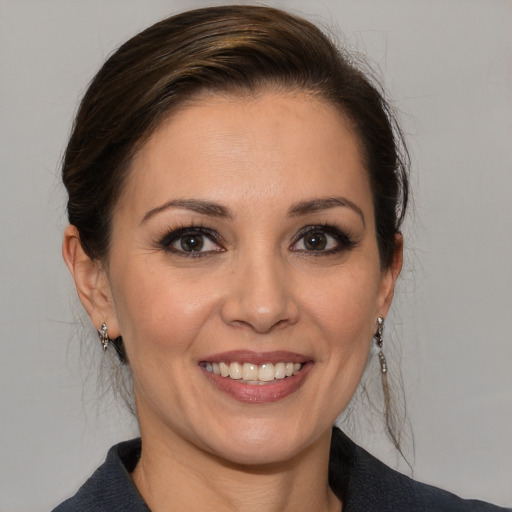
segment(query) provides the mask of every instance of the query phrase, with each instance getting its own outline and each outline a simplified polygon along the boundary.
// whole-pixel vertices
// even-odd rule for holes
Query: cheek
[[[322,286],[315,287],[315,292],[311,294],[306,307],[316,327],[319,339],[323,340],[323,345],[319,352],[326,389],[324,395],[330,397],[336,410],[336,415],[344,409],[358,385],[367,363],[373,337],[376,327],[380,273],[379,265],[365,265],[360,267],[352,267],[350,271],[342,269],[325,279]]]
[[[204,280],[200,283],[176,278],[176,276],[166,276],[164,272],[157,272],[133,265],[119,270],[115,292],[117,313],[121,334],[125,343],[129,358],[134,362],[140,358],[147,360],[152,353],[163,362],[162,355],[174,355],[182,352],[188,348],[208,319],[214,306],[215,293],[206,289]],[[173,358],[168,358],[167,363],[172,364]]]
[[[308,294],[304,293],[306,307],[317,320],[318,324],[324,328],[330,334],[329,338],[339,340],[342,345],[349,347],[353,345],[357,347],[357,340],[370,339],[376,327],[380,274],[377,267],[368,266],[348,270],[344,269],[327,276],[313,288]]]

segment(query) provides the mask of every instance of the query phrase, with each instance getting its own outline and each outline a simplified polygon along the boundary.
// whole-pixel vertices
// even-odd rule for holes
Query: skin
[[[75,227],[67,227],[62,253],[73,275],[81,301],[97,329],[105,321],[111,338],[122,334],[134,376],[134,389],[143,446],[142,457],[132,477],[152,511],[180,510],[243,510],[274,511],[301,510],[340,510],[341,505],[327,485],[327,469],[332,423],[352,398],[366,364],[378,316],[386,317],[401,264],[401,239],[391,268],[381,269],[376,238],[371,191],[358,142],[348,123],[335,108],[304,93],[263,91],[253,96],[203,96],[173,115],[158,128],[136,156],[113,217],[111,250],[105,262],[91,261],[82,250]],[[265,404],[243,403],[220,391],[208,381],[198,363],[214,353],[241,349],[262,352],[285,350],[305,355],[312,363],[298,390],[283,399]],[[201,238],[205,245],[198,258],[182,251],[180,238],[171,243],[174,252],[160,242],[173,229],[191,226],[205,226],[219,235],[219,239]],[[327,224],[350,238],[352,246],[324,230],[326,249],[309,250],[300,234],[303,227]],[[230,217],[200,213],[182,205],[158,209],[171,200],[198,199],[218,204],[230,211]],[[332,205],[290,213],[296,203],[334,197],[345,199],[346,205]]]

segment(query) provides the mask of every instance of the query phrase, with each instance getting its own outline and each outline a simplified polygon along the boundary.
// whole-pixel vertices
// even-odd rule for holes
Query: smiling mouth
[[[273,363],[266,363],[259,365],[247,362],[243,363],[233,362],[202,362],[201,365],[205,368],[206,372],[213,374],[245,384],[254,385],[263,385],[288,378],[296,375],[304,368],[304,363],[283,362]]]

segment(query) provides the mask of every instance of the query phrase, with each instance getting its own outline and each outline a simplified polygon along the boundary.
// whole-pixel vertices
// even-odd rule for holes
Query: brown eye
[[[335,227],[327,225],[321,226],[307,226],[295,237],[295,241],[290,248],[293,251],[318,255],[326,255],[335,253],[353,248],[356,244],[346,233]]]
[[[319,232],[313,232],[306,235],[303,237],[304,243],[304,247],[308,250],[313,251],[324,250],[326,249],[328,240],[326,234]]]
[[[202,235],[196,234],[190,234],[184,236],[179,239],[180,245],[181,250],[188,252],[196,252],[201,251],[204,245],[204,239]]]
[[[220,241],[220,237],[217,232],[208,228],[200,227],[202,228],[189,227],[191,228],[179,228],[165,235],[159,242],[159,246],[166,251],[183,256],[199,256],[224,251]]]

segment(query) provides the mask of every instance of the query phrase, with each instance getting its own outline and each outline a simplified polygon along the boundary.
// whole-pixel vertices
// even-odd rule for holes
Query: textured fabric
[[[114,446],[109,450],[106,460],[93,474],[78,491],[75,495],[58,506],[53,512],[150,512],[148,508],[132,481],[130,473],[135,467],[140,457],[141,444],[139,438],[129,441],[123,442]]]
[[[476,500],[464,500],[450,493],[431,486],[419,483],[389,468],[367,452],[356,445],[338,429],[334,427],[329,472],[329,482],[334,492],[343,500],[343,512],[501,512],[507,511],[512,512],[512,508],[505,509]],[[78,491],[75,496],[59,505],[53,512],[149,512],[148,508],[131,480],[130,473],[135,467],[140,457],[141,447],[140,438],[115,445],[110,449],[105,462]]]
[[[345,496],[343,512],[472,512],[485,512],[512,511],[512,508],[503,508],[476,500],[465,500],[453,494],[435,487],[417,482],[406,476],[390,468],[351,441],[338,429],[334,429],[331,456],[337,444],[341,445],[344,450],[351,450],[348,487],[345,491]],[[336,493],[336,484],[331,481],[331,486]],[[343,459],[337,458],[337,464],[343,464]]]

